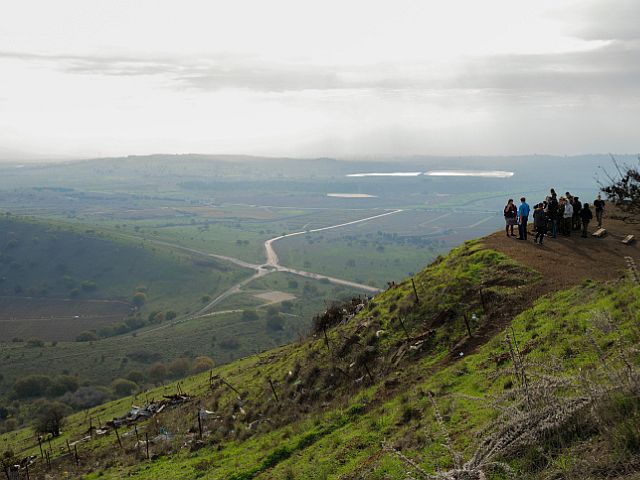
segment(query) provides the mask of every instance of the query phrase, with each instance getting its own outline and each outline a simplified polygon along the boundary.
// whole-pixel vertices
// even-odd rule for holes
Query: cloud
[[[169,57],[138,57],[91,55],[56,55],[1,51],[0,57],[48,64],[69,73],[114,76],[165,76],[178,88],[189,88],[205,91],[215,91],[225,89],[247,89],[262,92],[280,92],[310,90],[350,90],[354,89],[402,91],[445,92],[455,90],[480,91],[513,96],[532,96],[540,94],[588,94],[605,95],[629,91],[637,92],[640,87],[640,41],[610,41],[590,50],[536,55],[528,54],[513,54],[465,58],[444,71],[439,71],[438,66],[425,63],[407,64],[386,63],[354,66],[318,65],[301,62],[270,62],[250,57],[220,56],[196,59],[181,59]]]

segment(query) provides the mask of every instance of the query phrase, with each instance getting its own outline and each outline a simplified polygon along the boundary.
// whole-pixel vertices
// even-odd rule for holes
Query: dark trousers
[[[527,238],[527,226],[528,220],[526,219],[521,219],[521,220],[518,227],[519,231],[519,238],[522,239],[526,240]]]
[[[598,223],[598,227],[601,227],[602,225],[603,210],[596,210],[596,218]]]
[[[587,221],[588,222],[583,221],[582,224],[582,236],[583,238],[587,238],[588,234],[587,230],[588,228],[589,222]]]
[[[566,217],[562,219],[563,223],[563,228],[562,228],[564,236],[569,236],[571,235],[572,223],[572,218],[570,217]]]
[[[536,226],[536,231],[535,242],[539,242],[541,245],[543,242],[544,237],[547,232],[547,227],[545,226],[538,226],[537,228]]]
[[[555,218],[554,217],[551,221],[551,235],[554,239],[555,238],[557,237],[558,229],[558,220]]]

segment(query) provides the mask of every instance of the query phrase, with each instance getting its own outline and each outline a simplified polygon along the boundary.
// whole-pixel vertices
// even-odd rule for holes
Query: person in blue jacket
[[[527,240],[527,226],[530,209],[529,205],[526,202],[526,198],[521,196],[521,203],[518,210],[519,235],[518,240]]]

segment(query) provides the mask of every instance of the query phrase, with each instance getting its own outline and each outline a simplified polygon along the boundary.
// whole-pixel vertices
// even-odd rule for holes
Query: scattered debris
[[[635,242],[635,236],[630,234],[628,236],[627,234],[621,242],[626,245],[629,245]]]
[[[606,236],[607,234],[607,233],[606,229],[602,228],[598,228],[595,232],[592,233],[592,236],[598,238],[602,238]]]
[[[109,421],[106,425],[111,428],[116,428],[125,425],[131,425],[142,419],[148,419],[161,412],[166,408],[181,404],[187,402],[192,398],[188,395],[183,393],[166,396],[163,396],[163,400],[156,402],[151,402],[147,405],[143,407],[137,406],[134,405],[126,415]],[[97,435],[101,431],[105,433],[109,431],[105,429],[99,429],[95,431]]]

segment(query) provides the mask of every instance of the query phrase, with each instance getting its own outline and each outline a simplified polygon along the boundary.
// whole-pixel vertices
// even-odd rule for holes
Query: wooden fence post
[[[416,303],[419,304],[420,304],[420,300],[418,294],[413,277],[411,280],[413,289],[416,299]]]
[[[279,403],[279,399],[272,380],[270,377],[268,379],[272,392],[277,403]]]
[[[116,435],[118,443],[121,449],[124,450],[119,434],[117,427],[116,428],[114,423],[114,428]]]
[[[472,334],[469,321],[467,316],[466,313],[463,313],[463,316],[466,327],[468,332],[468,336],[472,338]]]

